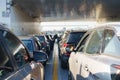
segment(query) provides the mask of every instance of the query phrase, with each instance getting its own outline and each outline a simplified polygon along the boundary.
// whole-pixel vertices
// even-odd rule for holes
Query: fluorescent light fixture
[[[70,22],[41,22],[40,26],[42,27],[42,31],[53,31],[57,30],[55,31],[59,30],[63,30],[64,28],[69,29],[75,29],[79,28],[77,29],[82,28],[88,29],[90,26],[96,26],[97,22],[93,21],[72,21]]]

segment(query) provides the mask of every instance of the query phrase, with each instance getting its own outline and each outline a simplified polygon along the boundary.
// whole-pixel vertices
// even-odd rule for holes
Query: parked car
[[[41,43],[43,48],[44,48],[46,53],[49,55],[50,53],[50,46],[49,42],[48,42],[46,37],[44,36],[46,35],[37,35],[33,36],[38,38],[40,43]]]
[[[43,80],[44,78],[44,71],[43,67],[44,68],[41,63],[37,63],[32,60],[29,55],[29,53],[27,49],[21,41],[12,33],[9,29],[2,25],[0,25],[0,80],[34,80],[32,79],[37,80]],[[46,59],[45,54],[42,59],[42,60]],[[35,52],[34,52],[35,54],[37,53]]]
[[[50,46],[50,50],[53,50],[54,42],[54,37],[53,39],[52,35],[47,34],[45,35],[47,39],[47,41],[48,41]]]
[[[61,67],[65,69],[66,68],[68,68],[68,60],[71,53],[71,51],[73,51],[76,46],[78,43],[78,42],[82,37],[85,33],[87,31],[71,31],[68,35],[66,39],[65,41],[64,39],[64,42],[60,48],[61,50],[59,51],[61,51],[60,55],[61,63]]]
[[[41,45],[39,45],[40,44],[38,40],[36,40],[36,38],[30,36],[19,36],[20,39],[21,39],[21,41],[25,44],[26,47],[26,46],[30,54],[30,56],[32,58],[34,57],[34,60],[38,62],[41,62],[43,65],[46,65],[46,63],[48,61],[48,56],[47,53],[42,50]],[[44,58],[42,55],[46,55],[46,60],[41,60],[42,59],[42,57]],[[34,53],[35,51],[36,53]],[[37,54],[38,53],[38,55]],[[39,55],[39,56],[38,56]],[[40,60],[39,60],[40,59]]]
[[[59,59],[60,57],[63,52],[61,52],[65,49],[63,48],[62,48],[67,39],[67,37],[69,33],[68,31],[65,31],[61,37],[61,39],[58,44],[59,48],[58,47],[59,51]]]
[[[67,79],[72,80],[120,80],[120,24],[105,24],[89,31],[84,35],[80,41],[77,46],[77,50],[71,53],[69,60],[69,78]]]

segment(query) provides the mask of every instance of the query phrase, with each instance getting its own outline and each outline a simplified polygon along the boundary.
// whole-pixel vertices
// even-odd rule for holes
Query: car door
[[[12,55],[10,55],[12,59],[12,60],[14,63],[15,69],[14,73],[5,79],[12,80],[29,80],[33,79],[37,80],[41,80],[42,77],[41,74],[42,76],[41,71],[42,69],[40,68],[44,68],[39,64],[38,66],[35,62],[30,62],[29,58],[30,60],[30,58],[28,54],[28,52],[24,46],[21,42],[22,41],[18,40],[16,36],[11,33],[7,31],[2,31],[2,36],[4,40],[3,40],[5,45],[6,45],[8,51],[9,51],[8,53]]]
[[[22,75],[23,74],[20,74],[17,70],[16,72],[17,68],[15,64],[15,61],[13,59],[11,55],[11,51],[9,51],[7,46],[5,42],[4,43],[5,40],[3,36],[7,33],[3,30],[0,30],[0,56],[1,54],[0,59],[0,80],[5,80],[3,79],[8,80],[10,79],[10,77],[14,80],[16,79],[19,80],[23,78]]]
[[[81,54],[80,57],[82,60],[80,74],[83,79],[94,80],[110,80],[105,77],[102,76],[108,76],[107,72],[109,71],[109,67],[108,65],[101,62],[100,62],[99,58],[100,60],[103,44],[103,32],[104,30],[99,28],[95,31],[94,31],[85,48],[85,52],[82,56]]]
[[[76,79],[77,74],[79,69],[78,63],[78,59],[80,58],[77,58],[81,52],[82,55],[83,49],[83,48],[87,40],[88,39],[91,32],[87,32],[79,42],[76,48],[75,47],[75,52],[72,52],[69,59],[69,68],[72,75],[72,78],[75,79]],[[80,46],[82,46],[80,50],[79,51]]]
[[[10,74],[11,75],[13,72],[14,74],[15,68],[12,61],[10,57],[7,53],[6,49],[4,48],[6,48],[3,44],[1,36],[1,32],[0,35],[0,80],[4,80],[7,76],[8,78]],[[18,78],[19,78],[19,77],[18,76]]]

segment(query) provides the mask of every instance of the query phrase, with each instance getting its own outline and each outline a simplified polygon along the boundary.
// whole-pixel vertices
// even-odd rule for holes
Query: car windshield
[[[71,32],[68,36],[67,44],[68,43],[74,43],[75,45],[75,47],[78,43],[80,39],[81,39],[85,32]]]
[[[31,40],[22,40],[22,41],[25,45],[29,51],[29,52],[33,52],[34,50],[34,48]]]
[[[38,36],[39,40],[42,42],[46,41],[45,40],[44,36]]]

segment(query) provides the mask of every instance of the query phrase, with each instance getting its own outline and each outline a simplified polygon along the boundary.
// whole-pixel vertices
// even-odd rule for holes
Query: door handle
[[[84,68],[84,70],[89,71],[88,66],[87,68],[87,64]]]

